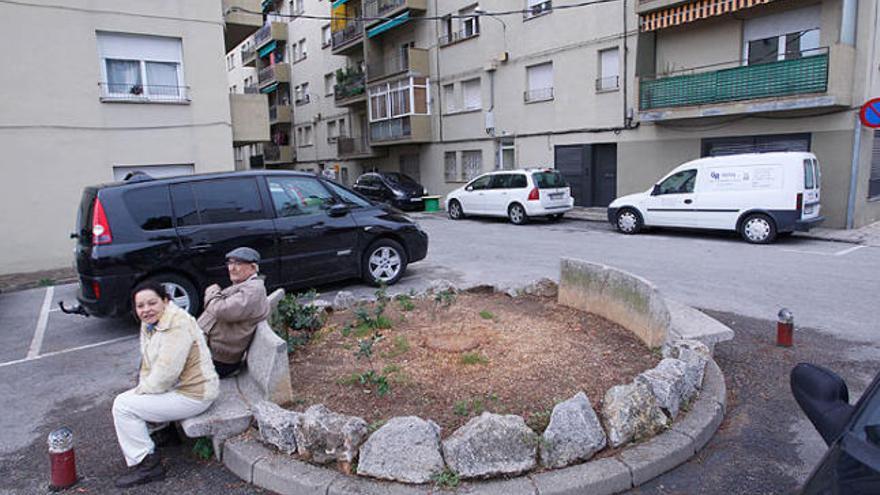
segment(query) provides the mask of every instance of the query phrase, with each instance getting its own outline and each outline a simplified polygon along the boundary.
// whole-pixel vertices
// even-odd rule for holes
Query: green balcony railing
[[[661,76],[654,79],[643,78],[640,83],[640,110],[646,110],[661,108],[720,103],[810,93],[822,93],[827,91],[829,59],[827,48],[819,52],[798,58],[682,75]]]

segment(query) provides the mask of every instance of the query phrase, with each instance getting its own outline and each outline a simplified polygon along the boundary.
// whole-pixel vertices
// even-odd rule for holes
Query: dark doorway
[[[605,207],[616,198],[617,153],[616,144],[585,144],[579,145],[555,146],[555,168],[561,172],[571,187],[571,192],[576,206],[593,207]]]

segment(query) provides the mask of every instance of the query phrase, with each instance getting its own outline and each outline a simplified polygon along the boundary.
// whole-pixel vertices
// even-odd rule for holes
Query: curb
[[[588,493],[595,495],[610,495],[634,488],[674,468],[690,459],[706,445],[722,422],[726,407],[726,387],[723,374],[713,358],[706,365],[702,391],[686,415],[665,432],[643,443],[632,446],[616,455],[565,468],[512,479],[477,482],[464,482],[456,489],[456,493],[471,493],[509,495],[570,495]],[[331,469],[319,467],[277,453],[247,433],[241,436],[226,441],[223,448],[223,462],[226,467],[244,481],[281,494],[361,494],[404,495],[429,494],[435,492],[432,485],[411,485],[343,475]]]

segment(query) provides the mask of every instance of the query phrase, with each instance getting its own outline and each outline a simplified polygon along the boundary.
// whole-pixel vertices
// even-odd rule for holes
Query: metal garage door
[[[583,144],[577,145],[555,146],[555,167],[564,177],[571,187],[571,193],[576,206],[593,207],[605,207],[616,197],[617,144]]]
[[[767,135],[755,136],[745,136],[725,138],[707,138],[702,140],[702,157],[717,156],[746,153],[756,153],[786,151],[810,151],[811,143],[811,134],[805,133],[803,134]]]

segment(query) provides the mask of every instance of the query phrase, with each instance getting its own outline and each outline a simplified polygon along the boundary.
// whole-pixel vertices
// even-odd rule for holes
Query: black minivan
[[[359,177],[353,187],[355,191],[372,200],[387,203],[402,210],[423,210],[423,197],[427,195],[427,189],[408,175],[396,172],[368,172]]]
[[[428,237],[418,224],[387,205],[378,205],[336,183],[307,173],[270,170],[212,174],[153,179],[140,173],[125,182],[85,187],[78,213],[75,256],[80,285],[78,300],[85,313],[97,316],[118,316],[130,310],[129,293],[136,284],[149,278],[163,283],[176,303],[196,315],[200,309],[203,289],[212,283],[229,284],[224,255],[240,245],[256,249],[261,255],[260,269],[270,290],[278,287],[299,288],[358,277],[373,285],[392,284],[400,280],[408,264],[426,258]]]

